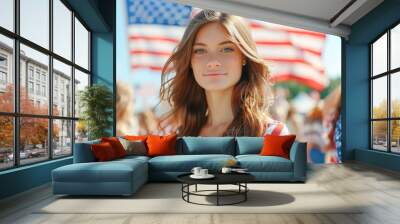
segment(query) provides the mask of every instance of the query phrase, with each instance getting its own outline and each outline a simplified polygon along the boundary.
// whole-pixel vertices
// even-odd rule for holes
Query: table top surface
[[[188,173],[177,176],[177,180],[183,183],[192,184],[229,184],[244,183],[251,182],[255,180],[254,176],[248,173],[237,173],[231,172],[233,173],[225,173],[227,174],[219,173],[211,173],[215,176],[214,178],[206,179],[194,179],[189,176],[193,173]]]

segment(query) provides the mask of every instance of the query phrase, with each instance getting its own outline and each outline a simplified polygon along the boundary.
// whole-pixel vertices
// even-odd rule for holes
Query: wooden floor
[[[354,201],[361,202],[367,205],[361,213],[351,214],[237,214],[117,214],[34,214],[35,209],[48,203],[54,199],[49,184],[7,199],[0,202],[0,223],[27,223],[31,224],[68,223],[91,223],[122,224],[134,223],[141,224],[155,224],[159,223],[166,224],[192,223],[205,224],[210,223],[214,224],[225,223],[233,224],[242,223],[250,224],[257,223],[302,223],[306,224],[319,223],[359,223],[400,224],[400,174],[369,166],[358,163],[348,163],[339,165],[313,165],[308,174],[308,183],[317,183],[350,203]]]

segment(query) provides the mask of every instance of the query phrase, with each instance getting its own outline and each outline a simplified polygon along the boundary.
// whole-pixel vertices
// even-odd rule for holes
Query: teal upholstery
[[[264,138],[262,137],[236,137],[237,144],[236,151],[236,155],[253,154],[258,154],[260,153],[263,146]]]
[[[96,141],[75,144],[74,155],[74,164],[56,168],[52,173],[54,194],[87,195],[130,195],[134,193],[144,184],[148,181],[175,181],[178,175],[189,172],[194,167],[199,166],[208,169],[212,172],[218,172],[231,159],[236,159],[241,167],[246,168],[256,177],[256,181],[268,182],[273,181],[287,181],[291,182],[298,181],[304,182],[306,178],[307,159],[306,154],[306,144],[297,142],[293,143],[290,153],[290,159],[279,157],[258,155],[263,145],[263,137],[184,137],[177,140],[177,155],[160,156],[151,158],[144,156],[130,156],[107,162],[96,162],[89,145],[100,142]]]
[[[300,142],[295,141],[292,146],[291,148],[290,155],[290,159],[293,163],[293,180],[298,181],[304,181],[306,180],[307,160],[307,155],[306,151],[307,145],[306,143]]]
[[[266,156],[254,155],[248,154],[250,155],[240,155],[236,156],[237,161],[238,159],[239,166],[243,168],[247,168],[250,172],[292,172],[293,170],[293,165],[292,161],[282,157],[272,156]]]
[[[105,162],[100,162],[80,163],[72,164],[57,168],[52,171],[53,187],[53,193],[56,194],[83,195],[130,195],[136,192],[148,179],[148,166],[147,161],[143,158],[131,158]]]
[[[73,155],[74,153],[73,161],[74,163],[91,162],[95,162],[96,160],[91,150],[91,145],[100,143],[100,140],[92,140],[94,141],[90,141],[81,143],[76,143],[75,145]]]
[[[230,159],[234,160],[235,159],[232,155],[212,154],[209,155],[181,155],[165,156],[161,156],[155,157],[149,160],[149,176],[150,180],[155,181],[161,178],[162,179],[168,180],[172,179],[168,177],[173,171],[178,174],[191,172],[192,167],[201,167],[209,169],[210,172],[218,172]],[[165,173],[166,177],[162,177]],[[156,174],[157,178],[153,178]]]
[[[189,155],[204,154],[220,154],[235,155],[235,139],[232,137],[182,137],[181,139],[179,151],[176,153],[181,154]]]

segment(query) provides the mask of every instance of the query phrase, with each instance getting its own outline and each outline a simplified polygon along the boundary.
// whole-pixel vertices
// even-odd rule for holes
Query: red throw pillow
[[[178,135],[174,134],[173,135],[161,136],[154,136],[152,135],[148,136],[146,141],[148,148],[148,156],[155,157],[153,156],[168,155],[175,155],[176,153],[176,142],[177,136]]]
[[[116,137],[103,137],[101,140],[101,142],[106,142],[110,143],[116,154],[117,158],[125,157],[126,156],[126,152],[123,146],[120,142],[118,138]]]
[[[295,141],[296,135],[288,135],[282,136],[270,135],[266,135],[265,137],[264,135],[264,140],[263,147],[260,153],[260,155],[265,156],[278,156],[290,159],[290,149],[294,141]]]
[[[103,142],[98,144],[93,144],[91,145],[91,149],[97,161],[107,161],[112,160],[117,158],[117,157],[113,148],[111,144],[107,142]]]

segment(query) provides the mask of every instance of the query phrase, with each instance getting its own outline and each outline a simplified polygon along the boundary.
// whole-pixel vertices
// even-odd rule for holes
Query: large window
[[[395,153],[400,153],[400,74],[400,24],[398,24],[382,35],[370,45],[371,59],[371,75],[370,79],[371,87],[371,114],[370,118],[371,124],[371,149]]]
[[[87,27],[64,0],[0,0],[0,7],[0,165],[0,170],[8,169],[71,155],[74,142],[87,139],[87,132],[84,123],[79,123],[79,92],[89,85],[91,75],[90,64],[90,32]]]

